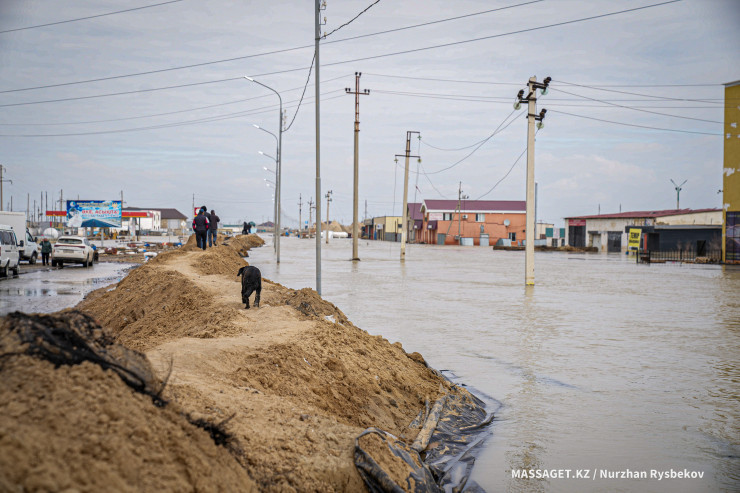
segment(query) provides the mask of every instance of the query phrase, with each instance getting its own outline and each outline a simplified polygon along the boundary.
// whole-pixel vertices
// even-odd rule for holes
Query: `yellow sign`
[[[628,249],[639,249],[640,245],[641,233],[642,229],[631,228],[629,231]]]

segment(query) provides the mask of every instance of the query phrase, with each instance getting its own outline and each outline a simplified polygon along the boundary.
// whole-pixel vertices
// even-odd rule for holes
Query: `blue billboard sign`
[[[120,228],[122,225],[122,203],[118,200],[107,201],[97,200],[67,200],[66,205],[67,219],[66,223],[68,227],[87,227]]]

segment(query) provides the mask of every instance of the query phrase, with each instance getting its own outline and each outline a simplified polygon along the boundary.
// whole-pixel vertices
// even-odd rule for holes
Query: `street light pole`
[[[281,174],[282,168],[281,163],[282,145],[281,147],[283,125],[282,122],[283,116],[282,103],[282,99],[279,93],[272,88],[248,76],[244,76],[245,79],[258,84],[274,92],[279,97],[279,130],[278,134],[277,161],[276,203],[276,211],[277,215],[276,220],[276,262],[280,264],[280,222],[281,208],[280,204],[281,194]]]

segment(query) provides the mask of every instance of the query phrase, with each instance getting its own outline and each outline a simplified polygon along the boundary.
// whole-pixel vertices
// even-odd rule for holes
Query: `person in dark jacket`
[[[50,264],[50,255],[52,251],[52,245],[48,238],[44,238],[41,244],[42,265],[46,266]]]
[[[207,218],[203,209],[198,212],[198,215],[194,218],[192,226],[195,233],[198,248],[206,249],[206,238],[208,230],[209,222]]]
[[[208,246],[216,246],[218,223],[220,222],[220,218],[216,214],[214,210],[211,210],[210,213],[209,225],[208,234]]]

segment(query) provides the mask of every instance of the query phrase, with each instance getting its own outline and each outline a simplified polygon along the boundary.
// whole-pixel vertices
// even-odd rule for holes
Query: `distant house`
[[[401,242],[402,222],[402,216],[380,216],[372,218],[372,223],[371,228],[368,232],[370,236],[369,239],[379,240]]]
[[[182,234],[190,227],[187,223],[188,218],[176,209],[172,208],[148,208],[128,207],[123,209],[124,212],[138,212],[145,213],[147,217],[123,218],[124,223],[123,228],[125,230],[133,231],[135,220],[137,230],[144,231],[148,231],[165,232],[173,234]]]
[[[479,245],[483,241],[493,245],[500,239],[510,240],[512,245],[520,245],[525,238],[526,220],[526,201],[459,200],[423,200],[420,209],[422,220],[421,227],[417,229],[417,242],[444,245],[465,244],[465,238],[472,244]]]
[[[423,215],[421,211],[422,203],[408,203],[407,212],[407,238],[408,242],[413,243],[417,242],[417,239],[423,229]]]
[[[641,229],[641,248],[657,251],[669,251],[683,248],[689,245],[696,247],[697,243],[707,246],[716,243],[721,246],[722,224],[722,209],[671,209],[669,210],[624,212],[618,213],[569,217],[565,218],[566,224],[566,244],[575,247],[594,247],[603,252],[621,252],[627,250],[629,229]]]

